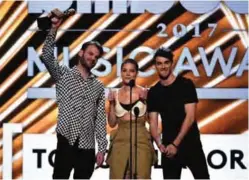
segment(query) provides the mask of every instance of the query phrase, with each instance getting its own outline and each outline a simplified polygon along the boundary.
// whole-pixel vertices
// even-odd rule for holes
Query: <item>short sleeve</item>
[[[150,112],[159,112],[158,104],[157,101],[156,96],[156,92],[152,89],[151,88],[148,92],[147,99],[147,111]]]
[[[185,84],[185,87],[183,87],[184,89],[184,104],[193,103],[198,103],[198,99],[196,89],[194,83],[190,80],[188,79]]]

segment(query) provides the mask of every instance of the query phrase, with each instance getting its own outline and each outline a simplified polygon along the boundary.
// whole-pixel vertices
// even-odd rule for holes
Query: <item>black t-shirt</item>
[[[159,82],[149,90],[148,95],[147,102],[148,108],[148,112],[157,112],[161,115],[162,123],[162,129],[163,143],[166,145],[173,142],[177,136],[179,132],[186,115],[185,110],[185,104],[192,103],[197,103],[198,101],[196,90],[193,82],[189,79],[179,76],[178,76],[173,83],[167,86],[163,85]],[[195,121],[182,141],[179,146],[200,145],[200,141],[199,132],[196,121]]]

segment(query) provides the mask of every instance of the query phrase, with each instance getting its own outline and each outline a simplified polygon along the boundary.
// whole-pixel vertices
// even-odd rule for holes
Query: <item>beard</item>
[[[81,65],[83,67],[88,71],[90,72],[91,70],[95,65],[89,65],[84,58],[85,57],[80,57],[79,60],[79,62]]]
[[[164,76],[159,73],[157,74],[159,74],[159,78],[163,80],[164,80],[168,79],[172,71],[170,69],[168,73],[166,76]]]

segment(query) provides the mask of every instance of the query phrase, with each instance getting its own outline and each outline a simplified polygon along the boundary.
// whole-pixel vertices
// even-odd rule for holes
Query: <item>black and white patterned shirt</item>
[[[45,65],[51,76],[55,80],[56,86],[56,96],[59,110],[57,127],[56,128],[56,132],[59,133],[68,139],[70,145],[73,145],[79,137],[79,148],[88,149],[95,149],[95,134],[98,145],[98,152],[105,152],[107,147],[106,130],[106,119],[105,106],[104,87],[102,83],[98,80],[91,74],[85,81],[82,77],[76,66],[71,69],[58,63],[54,56],[54,51],[56,32],[55,30],[51,30],[47,36],[44,45],[41,59]]]

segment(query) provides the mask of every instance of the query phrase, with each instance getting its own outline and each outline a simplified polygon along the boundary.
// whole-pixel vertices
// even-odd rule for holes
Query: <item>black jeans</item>
[[[76,179],[89,179],[92,175],[94,170],[95,158],[95,150],[93,149],[79,149],[78,146],[78,139],[75,143],[74,146],[69,145],[68,140],[64,137],[58,133],[57,138],[58,139],[55,159],[53,175],[53,179],[69,179],[71,170],[74,168],[74,173],[73,178]]]
[[[188,167],[192,173],[195,179],[209,179],[209,176],[205,155],[201,147],[198,148],[192,151],[185,152],[185,153],[175,157],[171,159],[167,158],[165,154],[162,154],[162,161],[163,175],[164,179],[180,179],[181,175],[181,171],[184,166]],[[180,163],[183,162],[185,163]]]

